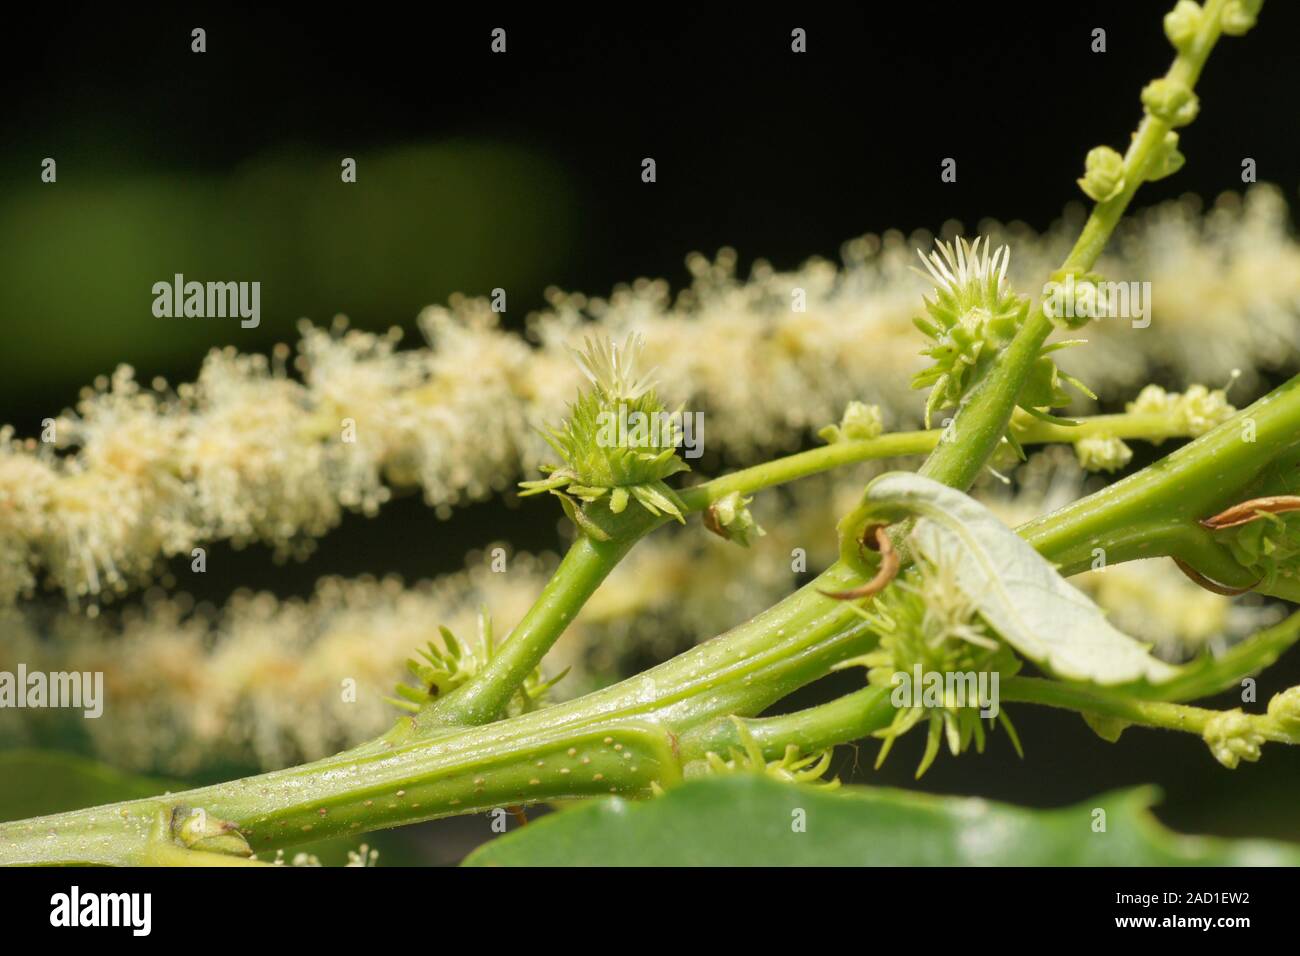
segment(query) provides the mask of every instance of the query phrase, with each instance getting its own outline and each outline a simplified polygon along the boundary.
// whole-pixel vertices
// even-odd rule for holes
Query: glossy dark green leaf
[[[1148,811],[1156,796],[1151,787],[1115,792],[1064,809],[1032,810],[971,798],[943,797],[889,789],[846,787],[834,792],[784,784],[757,776],[733,776],[692,781],[655,800],[638,803],[612,797],[542,819],[482,847],[466,860],[466,865],[717,866],[782,865],[1300,865],[1300,846],[1260,841],[1235,841],[1177,835],[1160,825]]]

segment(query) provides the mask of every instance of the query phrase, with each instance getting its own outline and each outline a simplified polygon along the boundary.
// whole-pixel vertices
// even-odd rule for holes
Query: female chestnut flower
[[[494,635],[491,617],[486,608],[480,608],[478,622],[478,638],[476,642],[462,642],[448,627],[440,626],[441,645],[430,641],[419,653],[421,660],[408,659],[406,664],[409,674],[416,682],[415,686],[403,683],[395,687],[400,698],[386,698],[387,702],[405,711],[415,713],[463,684],[480,672],[491,662],[498,648]],[[550,689],[568,674],[568,668],[549,680],[545,678],[539,666],[531,671],[511,699],[506,710],[508,717],[533,711],[548,703]]]
[[[1008,289],[1009,248],[1005,245],[990,253],[991,242],[980,248],[982,236],[971,243],[960,237],[956,245],[938,240],[928,258],[918,250],[929,277],[935,282],[934,296],[923,300],[928,317],[914,317],[913,323],[933,344],[921,353],[933,359],[933,364],[913,377],[912,388],[933,387],[924,411],[927,429],[934,410],[957,406],[970,387],[987,371],[999,353],[1007,346],[1029,314],[1029,299]],[[1063,380],[1095,398],[1080,382],[1060,372],[1047,353],[1068,343],[1042,347],[1021,396],[1020,406],[1037,417],[1044,417],[1042,410],[1062,405],[1070,399],[1060,385]]]
[[[839,778],[823,779],[833,757],[833,747],[804,754],[796,743],[788,744],[782,756],[772,760],[766,759],[761,748],[744,722],[735,716],[731,718],[741,745],[731,747],[726,757],[711,751],[705,755],[705,772],[718,775],[747,774],[763,775],[780,782],[805,784],[828,790],[839,789]]]
[[[1017,752],[1022,748],[1007,712],[996,705],[1000,679],[1017,674],[1022,663],[982,618],[975,602],[957,586],[954,567],[920,559],[909,575],[895,579],[895,586],[879,594],[867,608],[855,607],[880,638],[873,651],[840,662],[835,669],[864,666],[868,684],[889,689],[896,711],[892,723],[873,734],[884,741],[875,762],[878,769],[892,749],[895,740],[919,724],[927,725],[927,743],[915,775],[918,780],[935,760],[944,741],[954,757],[967,750],[972,743],[982,753],[986,735],[983,719],[995,720],[1003,726]],[[926,681],[949,675],[968,675],[975,680],[957,693],[955,684],[926,689]]]
[[[633,499],[653,515],[666,514],[684,523],[683,506],[663,480],[690,467],[675,454],[682,437],[680,411],[670,413],[655,393],[652,373],[639,374],[637,367],[642,341],[637,335],[629,335],[622,348],[608,339],[588,340],[584,351],[573,353],[592,387],[579,395],[562,427],[543,436],[564,461],[562,465],[542,465],[549,478],[520,483],[524,496],[548,491],[561,496],[570,515],[590,533],[600,533],[590,522],[585,522],[570,498],[589,504],[605,501],[611,513],[620,514]]]

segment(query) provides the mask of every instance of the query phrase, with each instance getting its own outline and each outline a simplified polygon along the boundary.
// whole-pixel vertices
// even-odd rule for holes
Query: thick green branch
[[[1300,376],[1280,386],[1218,427],[1141,471],[1020,528],[1022,535],[1042,553],[1051,555],[1067,574],[1086,569],[1096,558],[1095,549],[1104,549],[1106,563],[1164,554],[1182,557],[1207,575],[1226,584],[1249,586],[1255,583],[1196,522],[1242,499],[1248,489],[1300,441]]]
[[[825,674],[836,662],[867,651],[875,641],[864,622],[842,603],[823,597],[818,588],[842,589],[860,582],[855,572],[836,564],[817,580],[750,621],[647,672],[580,699],[484,726],[428,728],[426,733],[411,733],[409,717],[385,738],[312,764],[176,794],[0,825],[0,863],[140,864],[148,848],[151,828],[159,813],[182,805],[234,823],[255,851],[273,850],[306,841],[520,804],[605,794],[649,795],[654,784],[670,784],[681,771],[677,740],[696,726],[730,715],[751,716]]]

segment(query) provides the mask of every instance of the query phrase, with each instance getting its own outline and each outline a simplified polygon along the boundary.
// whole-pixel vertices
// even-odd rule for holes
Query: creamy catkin
[[[127,367],[97,381],[76,406],[25,442],[0,428],[0,603],[11,603],[43,582],[90,606],[151,580],[160,557],[186,556],[212,540],[267,544],[283,556],[302,555],[349,510],[373,514],[397,487],[417,487],[441,517],[462,502],[489,497],[535,471],[549,452],[534,430],[560,417],[582,381],[567,349],[589,334],[643,337],[664,398],[707,415],[707,448],[739,464],[794,447],[856,400],[880,405],[891,429],[917,424],[925,397],[907,386],[922,363],[911,321],[926,285],[912,270],[916,248],[933,245],[929,234],[890,232],[845,243],[841,265],[817,259],[784,273],[759,260],[742,280],[733,250],[687,259],[693,282],[674,298],[665,281],[638,280],[601,299],[551,291],[549,309],[528,319],[534,345],[503,329],[486,301],[458,297],[419,316],[429,347],[400,349],[397,335],[304,325],[290,375],[287,347],[265,356],[213,351],[194,384],[142,387]],[[1060,365],[1108,398],[1129,398],[1155,363],[1210,386],[1226,383],[1233,369],[1243,370],[1238,404],[1254,386],[1255,369],[1294,366],[1300,334],[1300,247],[1288,233],[1286,205],[1277,190],[1261,185],[1242,198],[1228,194],[1203,215],[1193,199],[1160,206],[1132,218],[1098,269],[1110,279],[1151,281],[1154,314],[1149,328],[1132,329],[1126,321],[1102,320],[1089,325],[1089,347],[1060,352]],[[1050,273],[1076,226],[1067,220],[1041,236],[1020,225],[979,224],[982,232],[1013,249],[1010,280],[1024,287]]]

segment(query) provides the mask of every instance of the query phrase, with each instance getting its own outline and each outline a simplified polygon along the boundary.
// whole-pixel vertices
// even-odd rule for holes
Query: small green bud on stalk
[[[747,506],[752,502],[752,498],[743,496],[738,492],[731,492],[712,504],[705,512],[703,520],[708,529],[723,538],[737,543],[748,548],[751,537],[765,536],[766,532],[757,524]]]
[[[1181,52],[1188,50],[1202,24],[1203,10],[1194,0],[1179,0],[1175,8],[1164,17],[1163,25],[1166,35],[1174,47]]]
[[[1123,157],[1113,149],[1104,145],[1090,149],[1085,160],[1085,176],[1077,180],[1081,188],[1091,199],[1100,202],[1107,201],[1122,192],[1125,182]]]
[[[1290,688],[1275,695],[1271,698],[1267,707],[1268,716],[1274,721],[1281,730],[1292,735],[1300,742],[1300,686]]]
[[[878,437],[884,430],[882,414],[879,406],[865,404],[859,401],[850,401],[847,406],[839,424],[831,424],[819,430],[818,435],[826,442],[832,444],[844,441],[868,440]]]
[[[1179,137],[1176,132],[1170,131],[1166,135],[1159,151],[1153,155],[1146,172],[1146,180],[1151,181],[1157,181],[1172,175],[1181,169],[1185,162],[1185,157],[1178,148]]]
[[[1229,0],[1221,17],[1221,27],[1224,33],[1233,36],[1241,36],[1248,32],[1256,23],[1258,15],[1262,7],[1263,0]]]
[[[1132,457],[1132,449],[1120,439],[1111,434],[1088,436],[1075,443],[1075,449],[1080,465],[1086,470],[1095,472],[1102,471],[1112,473],[1126,466]]]
[[[1179,127],[1187,125],[1195,119],[1199,111],[1199,100],[1195,93],[1184,83],[1166,76],[1152,81],[1142,90],[1141,99],[1148,112],[1171,127]]]
[[[171,828],[173,837],[188,849],[200,851],[248,857],[252,855],[252,850],[244,837],[233,823],[216,817],[199,808],[179,806],[172,811]]]

